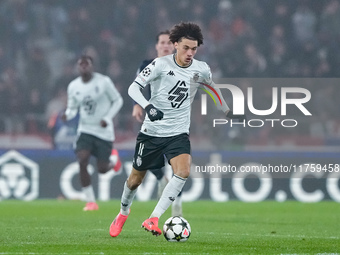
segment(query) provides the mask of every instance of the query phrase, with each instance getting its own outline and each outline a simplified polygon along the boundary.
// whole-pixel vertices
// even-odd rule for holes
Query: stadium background
[[[94,57],[97,71],[110,76],[124,98],[124,107],[115,119],[117,141],[116,146],[121,152],[126,167],[122,175],[115,177],[109,188],[109,198],[119,198],[122,183],[127,173],[135,138],[140,126],[131,117],[132,103],[127,94],[127,88],[132,81],[142,60],[155,57],[155,35],[181,21],[193,21],[201,25],[205,39],[204,44],[198,51],[197,58],[210,64],[214,79],[242,77],[247,78],[302,78],[308,83],[303,85],[311,91],[312,99],[308,107],[314,116],[307,118],[298,114],[292,116],[300,122],[298,128],[287,129],[266,127],[254,130],[223,127],[212,129],[211,117],[223,117],[216,111],[207,118],[202,117],[199,111],[193,112],[191,134],[193,149],[194,163],[204,165],[217,155],[223,165],[234,161],[237,166],[251,162],[263,163],[300,164],[311,162],[323,164],[339,163],[338,157],[340,142],[340,92],[338,81],[340,70],[340,2],[336,0],[298,0],[280,1],[260,0],[222,1],[194,0],[172,1],[118,1],[100,0],[96,1],[60,0],[53,1],[23,0],[2,0],[0,4],[0,158],[1,165],[0,180],[0,199],[12,198],[25,199],[37,189],[35,198],[53,198],[61,195],[68,197],[61,189],[61,179],[63,171],[75,160],[71,148],[75,127],[73,122],[62,126],[57,117],[65,106],[67,85],[76,76],[75,61],[83,51]],[[282,184],[274,183],[271,189],[258,199],[276,199],[279,191],[283,191],[287,198],[308,201],[308,197],[314,201],[325,199],[340,200],[339,174],[329,178],[325,175],[305,179],[299,184],[307,194],[307,200],[302,199],[294,193],[291,179]],[[216,183],[208,183],[214,179],[203,178],[204,187],[200,198],[214,198],[209,188],[219,186],[230,195],[221,194],[214,200],[221,201],[242,197],[236,190],[229,190],[231,179],[225,178]],[[255,102],[266,102],[271,91],[271,87],[264,87],[256,95]],[[250,193],[248,197],[260,190],[261,183],[257,178],[254,182],[244,181]],[[186,187],[188,192],[195,181],[193,177]],[[79,186],[75,177],[72,186],[76,190]],[[38,180],[34,179],[35,174],[33,169],[38,169]],[[150,180],[150,193],[154,192]],[[196,99],[195,110],[200,103]],[[277,178],[275,182],[285,182]],[[52,193],[49,187],[55,187]]]

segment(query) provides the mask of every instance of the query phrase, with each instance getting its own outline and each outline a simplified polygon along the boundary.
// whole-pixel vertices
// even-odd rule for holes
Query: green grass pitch
[[[271,201],[256,203],[246,203],[235,201],[220,203],[209,201],[201,201],[184,203],[184,217],[191,223],[192,232],[188,241],[183,243],[175,243],[167,242],[163,236],[155,237],[141,228],[141,223],[149,216],[157,201],[141,202],[134,201],[131,213],[120,236],[113,238],[109,235],[109,226],[119,210],[120,201],[99,202],[100,211],[88,212],[81,211],[85,203],[78,201],[38,200],[30,202],[25,202],[13,200],[0,201],[0,254],[336,254],[340,254],[340,204],[334,202],[304,203],[289,201],[282,203]],[[170,214],[170,208],[160,219],[161,227]]]

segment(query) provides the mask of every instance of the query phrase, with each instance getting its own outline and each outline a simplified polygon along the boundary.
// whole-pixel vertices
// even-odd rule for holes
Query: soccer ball
[[[172,242],[183,242],[188,240],[190,236],[191,232],[191,228],[190,225],[187,220],[182,217],[177,216],[173,216],[166,220],[163,227],[163,234],[166,240]]]

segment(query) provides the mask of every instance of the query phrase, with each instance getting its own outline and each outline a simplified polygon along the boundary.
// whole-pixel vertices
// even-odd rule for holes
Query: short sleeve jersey
[[[191,103],[201,82],[210,85],[212,82],[210,69],[208,65],[204,62],[194,59],[189,66],[183,67],[177,64],[175,58],[175,54],[157,58],[144,68],[136,78],[134,82],[143,88],[150,83],[151,89],[151,99],[148,101],[165,114],[162,120],[151,122],[147,115],[141,128],[141,132],[150,136],[163,137],[168,137],[184,133],[189,133],[191,107]]]

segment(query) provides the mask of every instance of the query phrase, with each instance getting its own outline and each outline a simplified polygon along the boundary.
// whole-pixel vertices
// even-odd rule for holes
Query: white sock
[[[135,195],[137,191],[137,189],[133,190],[130,190],[127,185],[127,182],[125,182],[123,192],[121,199],[121,214],[125,215],[129,215],[129,208],[130,208],[133,201]]]
[[[95,202],[95,198],[94,191],[92,185],[90,185],[86,187],[82,187],[83,194],[85,195],[85,201],[88,202]]]
[[[182,197],[181,196],[177,196],[174,202],[173,201],[173,205],[182,206]]]
[[[186,179],[176,175],[174,175],[166,186],[163,192],[161,197],[156,206],[150,217],[150,218],[154,217],[158,217],[159,218],[168,208],[178,195],[182,189],[186,181]]]

